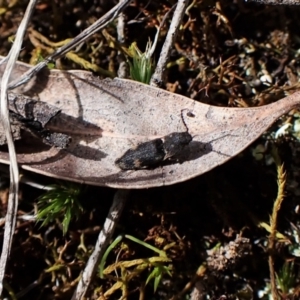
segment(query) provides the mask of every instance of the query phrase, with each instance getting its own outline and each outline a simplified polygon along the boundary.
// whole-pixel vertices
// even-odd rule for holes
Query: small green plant
[[[132,62],[130,61],[129,60],[130,73],[131,79],[137,81],[147,84],[149,84],[154,68],[154,62],[152,58],[151,57],[151,42],[147,42],[146,49],[144,53],[141,52],[137,46],[134,42],[129,48],[129,52],[132,58]]]
[[[76,218],[82,213],[83,209],[79,201],[79,197],[81,193],[81,189],[78,184],[68,183],[57,185],[53,185],[51,190],[48,191],[44,194],[38,198],[38,209],[37,220],[42,222],[42,227],[57,219],[61,220],[63,233],[65,235],[68,229],[71,219]]]
[[[104,270],[104,266],[107,258],[109,254],[122,240],[123,236],[118,236],[115,240],[108,248],[103,256],[99,266],[99,272],[100,278],[109,277],[108,273],[109,274],[117,270],[121,270],[121,278],[117,279],[116,284],[107,292],[111,293],[119,289],[123,289],[127,290],[127,286],[123,287],[135,278],[140,275],[143,271],[148,270],[150,272],[146,280],[146,286],[152,279],[154,282],[154,292],[156,291],[161,280],[165,274],[171,275],[171,265],[165,265],[171,263],[171,259],[168,258],[166,252],[157,248],[134,237],[129,235],[123,235],[124,237],[149,249],[153,251],[159,255],[144,259],[135,259],[131,261],[119,261],[109,266]],[[166,247],[170,248],[172,246],[172,244]]]
[[[276,274],[276,282],[280,289],[281,294],[286,297],[286,296],[290,294],[292,289],[295,287],[295,278],[296,278],[294,270],[294,264],[290,262],[285,262],[283,266],[279,272],[277,273]]]

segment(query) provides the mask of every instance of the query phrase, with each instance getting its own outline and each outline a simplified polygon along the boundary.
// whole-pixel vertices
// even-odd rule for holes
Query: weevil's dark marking
[[[183,132],[174,132],[161,138],[156,139],[146,142],[142,143],[135,147],[128,150],[119,158],[114,162],[118,167],[123,170],[135,170],[151,168],[155,167],[162,164],[166,160],[173,158],[178,154],[191,142],[193,138],[189,133],[188,128],[183,118],[183,111],[182,109],[181,114],[182,121],[187,130],[187,131]]]
[[[192,136],[187,132],[175,132],[165,136],[162,138],[163,142],[164,152],[165,150],[165,155],[163,160],[174,157],[175,156],[181,152],[184,148],[186,146],[192,141]]]
[[[157,164],[163,161],[165,154],[162,139],[156,139],[151,141],[146,142],[139,145],[126,151],[123,156],[116,160],[115,163],[117,166],[124,170],[131,170],[135,169],[135,170],[147,168]]]
[[[134,148],[127,150],[120,158],[115,161],[115,163],[120,169],[125,170],[135,170],[151,168],[160,165],[164,161],[173,157],[182,151],[184,147],[188,145],[192,140],[192,136],[187,132],[174,132],[161,138],[156,139],[146,142],[142,143]]]

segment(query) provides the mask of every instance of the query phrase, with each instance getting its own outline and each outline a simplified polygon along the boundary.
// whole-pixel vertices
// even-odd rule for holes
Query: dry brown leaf
[[[147,188],[173,184],[187,180],[202,174],[227,161],[239,153],[256,139],[279,117],[299,105],[300,93],[296,93],[270,105],[253,108],[232,108],[214,107],[194,101],[188,98],[130,80],[114,79],[100,80],[88,72],[82,71],[66,72],[55,70],[38,73],[37,78],[13,92],[22,93],[58,107],[62,110],[61,116],[52,122],[51,129],[68,134],[73,138],[68,150],[62,150],[37,143],[30,140],[22,142],[22,147],[17,148],[19,162],[24,169],[54,177],[83,183],[120,188]],[[184,150],[180,156],[181,163],[174,161],[156,168],[133,171],[122,171],[114,163],[125,151],[137,144],[175,132],[181,132],[186,130],[181,117],[181,111],[193,140]],[[29,66],[19,62],[13,74],[13,80],[28,70]],[[8,155],[3,148],[0,154],[0,161],[7,163]]]

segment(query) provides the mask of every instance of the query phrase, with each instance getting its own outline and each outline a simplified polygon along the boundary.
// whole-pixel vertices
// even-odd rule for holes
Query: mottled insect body
[[[185,132],[175,132],[165,136],[162,138],[163,142],[164,151],[165,153],[164,160],[165,160],[174,156],[175,156],[181,152],[184,148],[186,146],[192,141],[192,137],[187,131]]]
[[[183,117],[183,113],[184,109],[181,112],[181,118],[183,123],[186,128],[186,132],[174,132],[162,137],[146,142],[140,144],[135,147],[128,150],[119,158],[114,162],[118,167],[123,170],[136,170],[143,169],[152,168],[156,167],[160,165],[165,161],[175,157],[182,152],[184,148],[192,141],[193,137],[189,134],[187,126]],[[187,112],[189,117],[195,117],[191,112]]]
[[[171,158],[175,156],[181,152],[192,140],[192,136],[187,132],[174,132],[161,138],[156,139],[146,142],[142,143],[137,146],[126,151],[120,158],[115,161],[115,163],[120,169],[125,170],[136,170],[149,168],[158,166],[166,160]]]

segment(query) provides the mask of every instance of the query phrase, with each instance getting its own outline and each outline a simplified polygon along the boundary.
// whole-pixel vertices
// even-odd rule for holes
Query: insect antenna
[[[188,111],[187,114],[187,116],[191,117],[195,117],[195,115],[188,109],[182,109],[181,112],[181,118],[183,123],[185,127],[187,132],[189,132],[189,130],[184,118],[183,113],[183,111],[186,111],[184,110]]]

